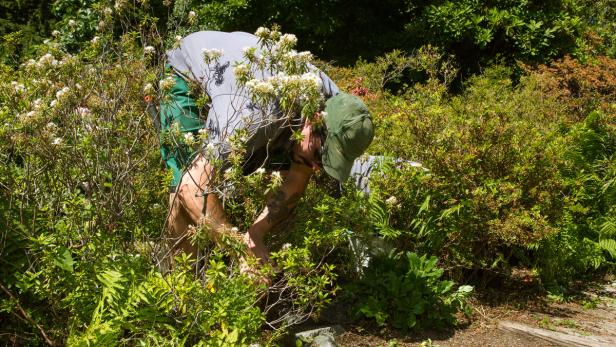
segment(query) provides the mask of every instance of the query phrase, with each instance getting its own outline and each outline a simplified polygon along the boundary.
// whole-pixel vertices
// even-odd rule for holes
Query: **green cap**
[[[322,156],[323,167],[327,174],[341,182],[345,181],[349,175],[355,159],[364,153],[374,137],[373,125],[370,114],[365,104],[356,96],[345,93],[340,93],[326,101],[325,110],[324,122],[327,129],[327,135]]]

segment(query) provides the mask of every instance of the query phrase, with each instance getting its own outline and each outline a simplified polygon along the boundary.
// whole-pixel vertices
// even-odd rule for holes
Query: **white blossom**
[[[175,85],[175,81],[173,77],[169,76],[159,82],[159,88],[164,91],[168,91],[169,90]]]
[[[212,49],[202,48],[202,54],[206,63],[219,59],[224,53],[224,51],[220,49],[216,49],[214,48]]]
[[[194,22],[196,19],[196,12],[194,11],[189,11],[188,16],[188,21],[190,22]]]
[[[303,83],[306,87],[311,87],[316,89],[320,89],[322,85],[322,81],[321,80],[315,73],[309,72],[308,73],[304,73],[300,78]]]
[[[71,27],[77,26],[75,25],[77,24],[75,20],[71,19],[68,21],[68,25]]]
[[[391,196],[384,202],[388,205],[393,206],[397,204],[398,202],[397,198],[395,196]]]
[[[86,107],[77,107],[76,110],[77,115],[81,116],[82,117],[86,117],[90,115],[91,113],[90,109]]]
[[[57,30],[53,30],[55,31],[52,31],[52,36],[56,37],[60,35],[61,33],[61,32]]]
[[[95,36],[91,39],[91,43],[93,44],[97,44],[100,39],[100,37],[99,36]]]
[[[60,145],[62,142],[62,138],[57,137],[53,139],[52,144],[53,145]]]
[[[255,35],[261,39],[267,39],[270,37],[270,33],[271,33],[269,29],[264,27],[260,27],[256,30]]]
[[[153,87],[152,83],[148,83],[144,85],[143,89],[143,93],[146,95],[151,95],[155,93],[154,86]]]
[[[63,98],[64,97],[70,92],[70,88],[65,86],[60,90],[56,92],[56,97],[58,100]]]
[[[237,80],[243,80],[247,79],[250,71],[250,68],[248,64],[238,64],[233,67],[233,71],[235,75]]]
[[[280,181],[282,180],[281,173],[279,171],[276,171],[272,172],[272,179],[276,181]]]
[[[258,168],[255,172],[256,174],[260,175],[264,174],[266,170],[262,167]]]
[[[184,140],[188,143],[192,143],[196,140],[195,139],[192,133],[185,133],[184,136]]]
[[[145,46],[144,49],[144,53],[146,54],[150,54],[155,52],[155,48],[152,46]]]
[[[290,48],[294,47],[297,43],[297,38],[295,35],[291,34],[285,34],[280,37],[280,38],[278,42],[279,46],[285,48]]]
[[[54,99],[54,100],[51,101],[50,106],[52,108],[54,108],[58,103],[58,101]]]

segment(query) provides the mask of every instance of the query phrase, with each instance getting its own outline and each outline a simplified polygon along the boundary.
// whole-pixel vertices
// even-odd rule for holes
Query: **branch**
[[[56,345],[47,335],[43,328],[31,318],[27,312],[23,309],[18,300],[1,282],[0,287],[12,300],[14,300],[17,307],[23,318],[31,324],[36,326],[41,334],[46,344],[50,346],[54,346]]]

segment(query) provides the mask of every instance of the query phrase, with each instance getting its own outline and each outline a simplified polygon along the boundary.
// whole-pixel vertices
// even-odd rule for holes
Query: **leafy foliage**
[[[422,326],[437,327],[449,326],[455,322],[454,313],[462,309],[468,316],[470,307],[466,303],[466,299],[473,289],[471,286],[461,286],[454,292],[454,282],[442,280],[443,270],[438,268],[436,257],[419,256],[411,252],[392,252],[372,259],[363,279],[353,285],[357,286],[351,289],[352,293],[358,297],[358,312],[365,317],[375,319],[378,325],[382,326],[388,323],[399,329],[408,329]]]

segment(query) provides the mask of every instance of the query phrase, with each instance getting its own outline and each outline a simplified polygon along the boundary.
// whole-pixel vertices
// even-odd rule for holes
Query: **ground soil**
[[[509,346],[518,347],[535,346],[546,347],[559,345],[526,335],[505,331],[498,328],[499,321],[511,321],[525,324],[532,327],[583,335],[611,336],[615,334],[616,324],[616,282],[612,279],[599,280],[590,285],[579,285],[572,291],[560,296],[549,295],[533,278],[521,277],[519,281],[498,285],[498,289],[489,287],[479,290],[472,300],[473,312],[471,317],[460,317],[459,327],[446,331],[418,331],[403,333],[384,327],[377,327],[374,323],[366,321],[362,322],[352,321],[346,316],[331,317],[329,324],[338,323],[345,329],[344,333],[336,337],[336,341],[341,347],[382,346]]]

